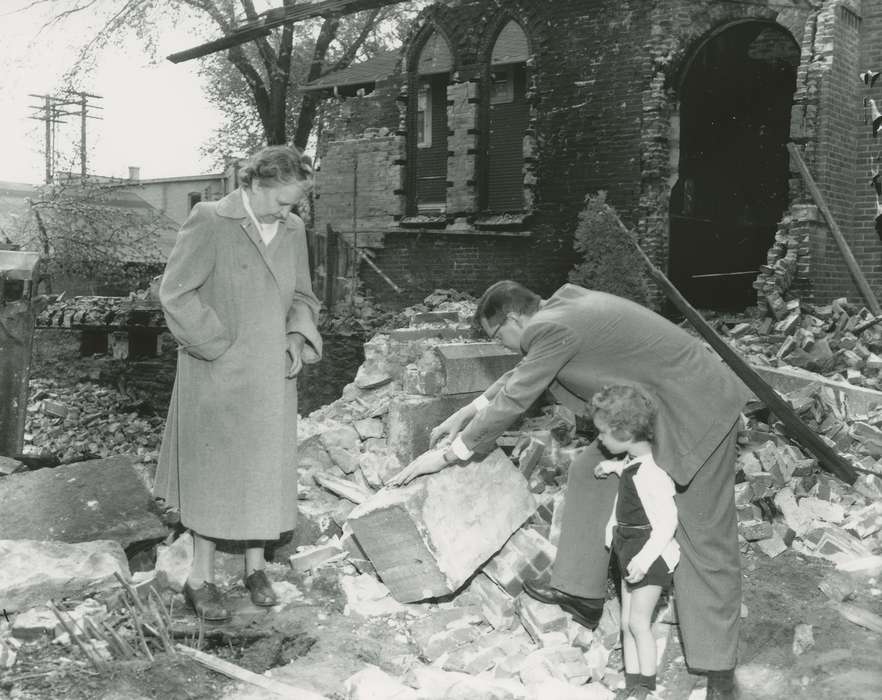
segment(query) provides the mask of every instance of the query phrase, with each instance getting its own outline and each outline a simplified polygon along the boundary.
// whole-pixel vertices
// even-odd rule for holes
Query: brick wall
[[[857,86],[857,93],[853,101],[852,122],[856,127],[854,193],[851,226],[854,232],[855,246],[853,252],[877,297],[882,297],[882,243],[875,232],[874,223],[876,211],[874,191],[870,185],[871,171],[882,167],[882,140],[878,137],[873,139],[871,125],[864,120],[862,101],[864,97],[873,98],[882,110],[882,77],[878,80],[873,88],[866,87],[858,81],[857,75],[852,75],[853,84]],[[882,4],[865,0],[861,5],[862,16],[858,62],[859,72],[869,69],[882,71]]]
[[[450,220],[438,229],[402,230],[404,202],[400,189],[406,167],[407,120],[399,112],[408,97],[388,91],[386,107],[373,106],[377,120],[372,126],[390,130],[383,146],[389,152],[376,163],[394,173],[373,192],[373,202],[357,203],[357,217],[370,216],[363,227],[386,231],[374,260],[406,293],[397,296],[371,269],[361,269],[366,287],[379,298],[412,304],[439,286],[478,293],[503,276],[520,279],[544,295],[563,283],[576,260],[571,239],[584,196],[602,189],[627,225],[634,227],[647,253],[663,269],[668,269],[668,199],[677,176],[679,141],[679,80],[702,40],[729,24],[743,20],[778,22],[802,48],[791,128],[839,222],[872,283],[882,280],[882,248],[873,230],[874,205],[867,164],[877,144],[863,120],[861,99],[870,92],[856,78],[861,69],[882,67],[882,5],[841,0],[784,8],[778,3],[736,3],[717,0],[661,0],[650,5],[639,0],[557,0],[553,3],[522,0],[465,0],[457,5],[436,5],[423,12],[414,28],[415,38],[430,27],[448,38],[455,66],[448,92],[448,204]],[[513,18],[525,30],[531,52],[526,75],[530,118],[524,141],[524,182],[530,216],[520,227],[527,237],[501,236],[478,226],[482,166],[479,159],[488,126],[482,89],[487,73],[486,62],[497,28]],[[818,227],[802,261],[797,288],[820,299],[857,294],[832,240]],[[351,176],[352,149],[368,149],[362,138],[350,147],[345,140],[326,146],[321,179],[338,178],[335,185],[320,183],[316,214],[351,229],[352,205],[345,202],[345,179]],[[790,194],[795,204],[808,202],[803,185],[793,175]],[[656,289],[648,301],[658,307],[663,299]],[[403,51],[405,67],[412,63],[407,44]],[[875,89],[882,104],[882,79]]]
[[[862,117],[858,92],[860,20],[840,3],[827,3],[818,17],[816,51],[827,68],[821,81],[818,106],[819,126],[816,140],[806,155],[808,165],[838,225],[856,257],[861,259],[860,250],[867,247],[854,228],[854,202],[856,179],[856,133]],[[837,296],[859,297],[835,241],[826,229],[821,229],[822,239],[814,238],[812,245],[811,275],[816,298],[821,302]]]

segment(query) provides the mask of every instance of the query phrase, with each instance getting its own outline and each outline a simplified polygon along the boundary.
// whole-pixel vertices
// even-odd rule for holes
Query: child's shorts
[[[612,549],[617,556],[623,583],[631,590],[649,585],[656,585],[665,589],[671,586],[673,579],[673,575],[664,559],[660,556],[655,559],[642,580],[633,584],[624,581],[628,569],[628,565],[633,557],[637,555],[649,538],[650,529],[625,526],[616,526],[613,533]]]

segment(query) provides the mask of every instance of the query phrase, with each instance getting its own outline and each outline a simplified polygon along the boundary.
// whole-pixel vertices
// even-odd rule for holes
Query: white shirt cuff
[[[475,408],[476,411],[480,411],[487,407],[491,402],[482,394],[477,397],[471,402],[471,406]]]
[[[462,461],[467,461],[473,456],[473,451],[467,448],[461,437],[457,436],[450,445],[449,448],[458,459]]]

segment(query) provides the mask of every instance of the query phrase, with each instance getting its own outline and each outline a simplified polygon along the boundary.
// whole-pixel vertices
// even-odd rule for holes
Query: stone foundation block
[[[446,344],[437,346],[435,350],[442,367],[444,379],[443,393],[447,395],[479,392],[483,392],[501,376],[516,365],[521,356],[494,342],[482,343]]]
[[[396,398],[390,403],[387,431],[389,449],[395,454],[403,465],[409,464],[415,457],[429,449],[429,438],[431,430],[457,410],[471,401],[478,394],[460,396],[432,397],[413,395],[407,395]]]
[[[447,468],[436,474],[416,479],[405,487],[383,490],[352,511],[348,521],[355,536],[395,598],[401,602],[411,602],[450,594],[459,588],[511,535],[535,511],[535,502],[525,480],[500,449],[484,458],[461,467]]]

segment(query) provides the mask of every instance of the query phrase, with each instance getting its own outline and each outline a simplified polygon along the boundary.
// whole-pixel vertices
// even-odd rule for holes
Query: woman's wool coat
[[[160,288],[160,298],[168,326],[179,345],[176,376],[153,491],[169,505],[180,510],[182,524],[203,536],[234,540],[268,540],[294,528],[297,515],[297,378],[285,378],[290,362],[286,354],[288,333],[301,333],[306,339],[303,362],[319,361],[322,345],[316,326],[319,304],[311,288],[304,223],[292,214],[266,246],[244,208],[241,189],[218,201],[197,204],[181,230],[169,258]]]

